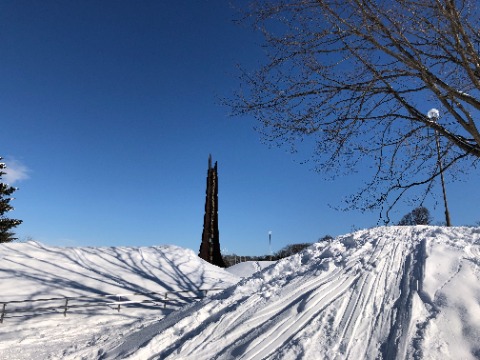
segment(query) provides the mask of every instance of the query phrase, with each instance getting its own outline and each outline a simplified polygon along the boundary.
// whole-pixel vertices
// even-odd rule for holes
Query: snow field
[[[2,270],[2,286],[11,286],[14,280],[13,275],[24,271],[18,286],[26,294],[38,288],[60,294],[89,292],[93,288],[117,290],[124,287],[131,290],[142,288],[196,289],[206,286],[226,288],[197,302],[167,311],[136,310],[98,315],[80,314],[70,317],[45,320],[38,318],[0,328],[0,349],[1,359],[29,359],[33,353],[49,359],[312,359],[480,359],[480,228],[416,227],[384,227],[360,231],[314,245],[300,253],[272,264],[250,276],[252,272],[266,264],[244,264],[230,273],[202,262],[193,252],[175,247],[142,248],[78,249],[65,250],[76,263],[71,264],[55,250],[36,244],[30,244],[15,254],[24,253],[23,266],[21,261],[15,263],[16,271]],[[1,257],[13,260],[12,252],[25,244],[10,244],[10,248],[0,247]],[[40,281],[37,271],[41,268],[50,276],[48,281]],[[55,277],[58,273],[62,286],[57,285]],[[76,330],[73,322],[80,319]],[[70,282],[72,289],[64,286]],[[51,268],[43,266],[46,261]]]
[[[200,289],[225,288],[239,281],[238,277],[203,261],[192,251],[174,246],[147,247],[75,248],[48,247],[36,242],[0,244],[0,257],[3,265],[0,269],[0,301],[6,301],[71,296],[157,292],[162,294],[166,291],[191,290],[193,295]],[[131,331],[144,328],[151,322],[162,318],[176,309],[169,303],[167,307],[122,307],[120,312],[111,307],[103,307],[69,310],[65,318],[61,310],[49,315],[39,315],[28,318],[15,316],[13,304],[8,304],[6,317],[0,327],[0,359],[80,359],[97,359],[101,350],[101,343],[124,337]],[[131,300],[140,300],[144,297],[135,296]],[[42,302],[32,306],[45,306]]]
[[[429,279],[437,277],[457,278],[455,265],[443,269],[447,275],[436,271],[438,259],[430,255],[439,243],[448,248],[439,257],[452,263],[466,261],[469,256],[478,259],[479,231],[474,229],[450,229],[423,227],[389,227],[362,231],[341,237],[327,243],[316,244],[303,252],[286,259],[242,281],[235,287],[203,301],[192,308],[180,310],[176,315],[179,320],[172,329],[166,329],[152,338],[146,346],[131,350],[129,359],[139,359],[152,357],[166,359],[190,358],[203,359],[316,359],[320,358],[328,359],[419,358],[432,351],[429,344],[437,336],[431,337],[430,333],[436,322],[451,310],[431,307],[431,299],[444,282],[429,283]],[[478,335],[474,330],[471,335],[466,335],[436,351],[434,358],[443,358],[448,354],[460,354],[465,358],[475,358],[475,347],[478,342]],[[472,291],[472,282],[478,283],[478,276],[471,269],[467,272],[472,278],[464,284]],[[469,308],[475,311],[480,298],[471,292]],[[453,341],[457,336],[454,328],[441,336]],[[118,356],[114,349],[106,354],[112,359]],[[466,248],[469,255],[462,261]],[[469,327],[478,330],[478,326],[473,324]]]

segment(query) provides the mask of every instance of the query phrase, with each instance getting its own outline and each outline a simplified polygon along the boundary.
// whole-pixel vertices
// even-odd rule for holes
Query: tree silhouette
[[[432,221],[429,210],[425,207],[421,206],[416,208],[409,213],[403,216],[398,225],[406,226],[413,225],[429,225]]]
[[[227,102],[235,114],[252,114],[260,125],[258,129],[267,141],[280,146],[291,146],[295,149],[300,142],[313,144],[315,167],[324,174],[338,176],[359,170],[370,171],[370,178],[359,191],[347,198],[345,209],[380,210],[388,223],[390,211],[401,198],[416,197],[420,203],[432,190],[434,182],[442,173],[458,173],[459,168],[469,172],[480,160],[480,137],[478,115],[480,108],[480,10],[477,0],[382,1],[378,0],[307,0],[275,1],[253,0],[249,6],[244,19],[264,34],[268,61],[254,73],[243,71],[241,77],[242,88],[233,99]],[[440,162],[437,155],[436,134],[439,138]],[[410,189],[423,189],[420,197]]]

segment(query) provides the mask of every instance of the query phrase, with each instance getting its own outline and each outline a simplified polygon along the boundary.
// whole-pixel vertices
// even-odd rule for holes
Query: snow
[[[22,243],[0,244],[0,302],[5,301],[72,296],[99,296],[103,294],[115,294],[157,292],[164,298],[165,291],[189,290],[195,293],[200,289],[226,288],[237,282],[239,278],[198,258],[194,252],[174,246],[147,247],[77,248],[50,247],[34,242]],[[22,317],[10,317],[16,314],[10,311],[20,304],[6,304],[6,317],[0,327],[0,359],[62,359],[72,352],[71,359],[78,359],[77,352],[87,347],[96,346],[109,338],[118,336],[152,321],[158,320],[175,310],[169,302],[167,306],[134,308],[122,305],[119,313],[116,306],[71,309],[64,318],[62,309],[48,316]],[[133,300],[143,300],[143,296],[127,296]],[[94,353],[86,357],[93,360],[97,357]],[[63,307],[65,301],[52,303]],[[48,302],[34,305],[44,308]],[[119,297],[113,297],[112,303]]]
[[[246,261],[248,262],[243,262],[230,267],[225,269],[230,273],[243,278],[251,276],[257,272],[262,270],[269,266],[274,264],[276,261]]]
[[[0,326],[0,359],[354,359],[480,359],[480,228],[417,227],[383,227],[360,231],[315,244],[294,256],[272,263],[243,263],[225,271],[200,260],[192,251],[172,246],[145,248],[52,248],[37,243],[0,245],[0,256],[3,266],[0,270],[0,302],[15,299],[112,293],[155,292],[220,288],[225,290],[209,292],[205,298],[173,307],[105,309],[99,312],[72,311],[65,318],[62,313],[24,318],[6,318]]]

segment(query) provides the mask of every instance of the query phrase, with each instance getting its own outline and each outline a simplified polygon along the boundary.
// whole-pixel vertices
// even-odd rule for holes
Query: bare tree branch
[[[243,72],[241,76],[242,90],[229,102],[234,114],[251,114],[260,122],[259,130],[267,141],[280,145],[294,146],[299,141],[309,138],[316,142],[315,159],[319,172],[352,172],[359,168],[372,165],[372,181],[347,201],[347,206],[363,209],[383,208],[387,218],[391,208],[413,188],[426,187],[427,194],[432,188],[432,182],[440,175],[434,136],[435,131],[443,140],[441,152],[444,172],[448,173],[475,166],[480,158],[480,137],[478,117],[480,113],[480,8],[475,0],[393,0],[388,2],[376,0],[252,0],[244,18],[264,35],[269,60],[254,73]],[[438,119],[431,119],[426,115],[430,108],[438,108],[442,116]]]

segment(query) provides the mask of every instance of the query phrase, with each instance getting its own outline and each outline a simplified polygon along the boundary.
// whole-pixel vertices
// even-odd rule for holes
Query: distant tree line
[[[293,255],[300,252],[308,247],[312,245],[312,243],[297,243],[293,244],[289,244],[285,246],[281,249],[271,255],[251,256],[240,256],[235,254],[229,255],[223,255],[224,263],[225,261],[227,268],[241,262],[252,261],[276,261]],[[327,235],[317,241],[327,241],[333,239],[333,236]]]
[[[414,209],[410,212],[403,216],[401,220],[399,221],[398,225],[405,226],[423,225],[427,225],[431,224],[432,220],[429,210],[425,207],[421,206]]]
[[[240,262],[253,261],[276,261],[293,255],[300,252],[306,248],[312,245],[312,243],[305,243],[288,244],[278,251],[271,255],[251,256],[240,256],[235,254],[229,255],[224,255],[223,258],[227,267],[232,266]],[[396,225],[403,226],[430,225],[433,223],[433,219],[428,209],[424,206],[420,206],[405,214]],[[333,240],[333,237],[329,235],[322,236],[324,237],[319,238],[317,242],[328,241]],[[480,227],[480,220],[471,226]]]

